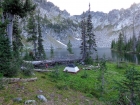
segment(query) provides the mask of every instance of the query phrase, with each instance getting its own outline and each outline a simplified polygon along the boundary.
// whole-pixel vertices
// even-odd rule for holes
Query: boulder
[[[43,95],[37,95],[37,98],[42,101],[45,102],[47,102],[47,100],[45,96]]]

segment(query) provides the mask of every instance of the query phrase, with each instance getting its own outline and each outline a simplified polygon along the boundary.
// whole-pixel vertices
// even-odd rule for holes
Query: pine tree
[[[118,42],[118,44],[117,51],[121,53],[122,53],[123,41],[123,36],[121,32],[119,35]]]
[[[11,68],[10,63],[12,59],[12,56],[11,47],[10,47],[8,38],[7,38],[5,30],[6,30],[6,25],[8,24],[4,23],[1,23],[0,21],[0,74],[1,72],[4,76],[8,76],[8,77],[12,75],[11,72]]]
[[[30,13],[30,17],[28,21],[27,27],[27,31],[29,35],[27,40],[28,42],[32,42],[33,44],[34,50],[34,54],[36,58],[37,54],[37,30],[36,32],[37,29],[36,24],[37,26],[35,19],[34,13]]]
[[[72,51],[72,45],[70,41],[70,39],[67,45],[67,49],[70,54],[74,53]]]
[[[115,40],[112,40],[111,47],[111,49],[115,49]]]
[[[19,58],[20,53],[19,53],[21,50],[23,46],[21,39],[22,40],[20,33],[21,35],[21,30],[19,28],[18,17],[17,15],[14,21],[13,30],[13,48],[14,56],[17,58]]]
[[[84,61],[87,57],[86,58],[87,53],[86,55],[87,51],[87,47],[86,38],[86,26],[85,15],[83,11],[83,18],[81,22],[81,30],[82,36],[81,40],[82,38],[81,42],[82,40],[80,48],[81,50],[82,57],[82,61]]]
[[[90,5],[89,3],[89,8],[87,22],[87,29],[86,34],[88,38],[87,43],[88,43],[88,47],[89,53],[88,51],[89,57],[92,53],[92,50],[97,51],[96,49],[96,45],[95,36],[93,32],[93,27],[91,19],[92,18],[90,12]]]
[[[52,45],[51,44],[50,54],[51,56],[49,57],[53,58],[54,56],[54,49]]]
[[[1,1],[2,5],[1,4],[3,11],[2,19],[3,17],[3,20],[5,16],[7,18],[4,20],[8,20],[9,22],[7,25],[7,33],[10,43],[11,47],[12,46],[12,42],[13,30],[13,25],[14,17],[16,16],[20,16],[22,18],[26,16],[27,16],[28,13],[34,10],[35,10],[35,8],[36,6],[32,4],[31,0],[23,0],[25,1],[21,0],[5,0]]]
[[[123,98],[127,98],[127,101],[125,101],[125,104],[130,105],[136,105],[137,103],[137,99],[138,97],[137,96],[139,91],[140,83],[140,72],[139,72],[133,67],[129,68],[131,69],[126,70],[125,77],[125,79],[118,83],[117,83],[119,87],[118,90],[121,90],[121,94],[124,94],[122,96]]]
[[[39,59],[46,59],[46,55],[44,50],[42,42],[43,42],[41,30],[40,19],[39,14],[39,12],[37,17],[38,19],[38,55]]]

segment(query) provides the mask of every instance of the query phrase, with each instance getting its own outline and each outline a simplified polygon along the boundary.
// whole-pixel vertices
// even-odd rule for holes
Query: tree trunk
[[[9,24],[7,24],[7,33],[11,47],[12,47],[12,41],[13,29],[13,25],[14,15],[10,13],[7,13],[7,18],[9,22]]]
[[[36,48],[36,41],[33,41],[34,49],[34,53],[36,58],[37,53]]]

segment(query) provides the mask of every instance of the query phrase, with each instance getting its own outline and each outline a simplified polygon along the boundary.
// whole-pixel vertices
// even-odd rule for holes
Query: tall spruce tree
[[[120,32],[118,40],[118,44],[117,51],[121,53],[122,53],[123,41],[123,34],[121,33]]]
[[[30,13],[30,16],[28,20],[27,29],[28,35],[29,33],[27,41],[30,42],[34,43],[33,44],[33,46],[34,50],[33,48],[35,57],[37,56],[37,26],[36,28],[37,25],[35,19],[34,12]]]
[[[96,45],[95,36],[93,32],[93,27],[91,19],[92,19],[90,12],[90,5],[89,3],[89,8],[87,20],[87,26],[86,30],[87,28],[86,34],[88,38],[87,42],[88,46],[88,48],[89,52],[88,50],[88,55],[89,57],[92,53],[92,49],[94,51],[98,51],[96,49]]]
[[[40,20],[41,21],[39,14],[40,16],[39,12],[37,17],[38,23],[38,49],[37,47],[38,51],[38,56],[40,60],[45,59],[46,59],[46,55],[44,50],[42,42],[43,42],[41,30]]]
[[[86,24],[85,17],[85,13],[83,11],[83,15],[82,13],[83,17],[81,23],[81,30],[82,36],[81,40],[82,38],[81,42],[82,40],[80,48],[81,50],[82,57],[82,61],[84,61],[87,57],[86,58],[87,53],[86,55],[87,51],[87,47],[86,38]]]
[[[1,23],[0,21],[0,73],[4,75],[4,76],[8,76],[8,77],[12,75],[11,72],[11,68],[10,63],[12,59],[12,56],[11,47],[10,47],[8,38],[6,34],[6,27],[7,23]]]
[[[1,1],[2,5],[1,5],[3,9],[3,13],[2,17],[4,21],[4,17],[6,21],[7,19],[9,22],[7,25],[7,33],[10,43],[11,47],[12,46],[12,42],[13,30],[13,24],[14,18],[16,15],[21,17],[22,18],[26,16],[27,16],[28,13],[34,10],[36,6],[32,4],[31,0],[3,0]]]
[[[18,20],[19,22],[18,18],[19,20],[18,16],[16,16],[14,21],[13,28],[13,48],[14,56],[17,58],[19,58],[21,49],[22,49],[23,45],[21,39],[22,41],[22,38],[20,34],[21,34],[21,30],[19,28],[19,24]]]

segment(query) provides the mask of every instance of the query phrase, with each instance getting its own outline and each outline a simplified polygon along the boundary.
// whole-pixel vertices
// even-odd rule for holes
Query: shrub
[[[2,80],[3,75],[0,73],[0,90],[3,89],[3,84],[4,84]]]
[[[22,70],[22,73],[26,76],[31,76],[33,72],[33,68],[34,68],[32,64],[30,63],[26,63],[24,62],[22,66],[25,68]]]
[[[85,59],[85,64],[93,64],[93,60],[92,57],[89,57]]]

